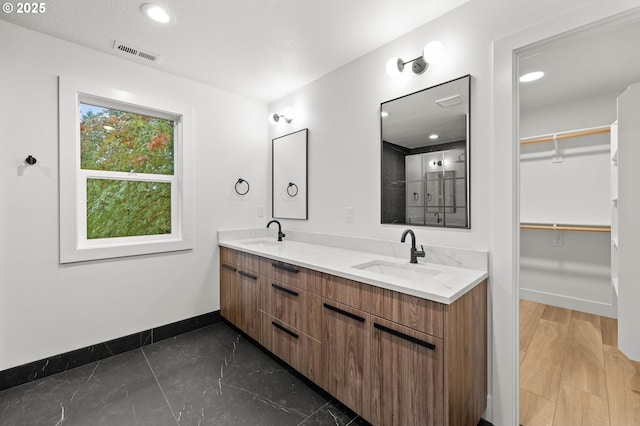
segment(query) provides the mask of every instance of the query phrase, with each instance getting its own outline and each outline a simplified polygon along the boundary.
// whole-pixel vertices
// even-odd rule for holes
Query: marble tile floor
[[[183,425],[194,426],[217,425],[301,425],[369,425],[363,419],[257,346],[223,321],[207,327],[0,392],[0,426],[45,425],[56,426],[87,425],[110,425],[117,426],[140,425]]]

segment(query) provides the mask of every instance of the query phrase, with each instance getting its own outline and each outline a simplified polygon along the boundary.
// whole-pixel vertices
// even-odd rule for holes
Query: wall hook
[[[36,158],[31,155],[27,155],[29,156],[25,159],[25,161],[28,165],[32,165],[36,164],[37,160]]]
[[[236,183],[235,186],[235,190],[238,195],[245,195],[249,192],[250,188],[249,182],[241,178],[239,178]],[[240,189],[239,188],[243,183],[246,184],[246,189],[247,190],[243,191]]]

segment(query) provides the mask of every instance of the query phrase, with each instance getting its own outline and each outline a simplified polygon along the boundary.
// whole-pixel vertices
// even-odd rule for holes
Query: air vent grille
[[[114,41],[113,49],[120,53],[129,57],[133,56],[148,61],[156,63],[160,61],[161,57],[160,55],[134,47],[118,41]]]
[[[457,94],[452,96],[441,99],[435,101],[435,103],[439,105],[440,107],[445,108],[451,107],[464,103],[464,101],[461,97],[461,96]]]

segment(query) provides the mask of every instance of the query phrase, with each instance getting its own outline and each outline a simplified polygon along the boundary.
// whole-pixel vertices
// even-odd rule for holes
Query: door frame
[[[519,222],[520,215],[519,206],[519,124],[518,57],[519,51],[536,44],[575,31],[584,31],[609,20],[617,20],[640,12],[640,0],[623,0],[612,2],[599,0],[494,41],[493,50],[493,172],[492,259],[490,272],[492,285],[491,296],[493,336],[492,379],[492,422],[497,425],[519,424]]]

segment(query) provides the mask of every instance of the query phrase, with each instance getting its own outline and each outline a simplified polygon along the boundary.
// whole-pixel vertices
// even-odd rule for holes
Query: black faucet
[[[414,232],[410,229],[406,229],[403,233],[401,238],[401,242],[405,243],[406,236],[408,233],[411,237],[412,246],[410,250],[410,263],[417,263],[417,257],[425,257],[424,247],[421,244],[421,250],[420,251],[416,249],[416,241]]]
[[[266,225],[268,229],[269,227],[272,223],[276,223],[278,226],[278,241],[282,241],[282,237],[283,239],[285,236],[285,235],[282,231],[281,225],[279,221],[277,220],[272,220]]]

